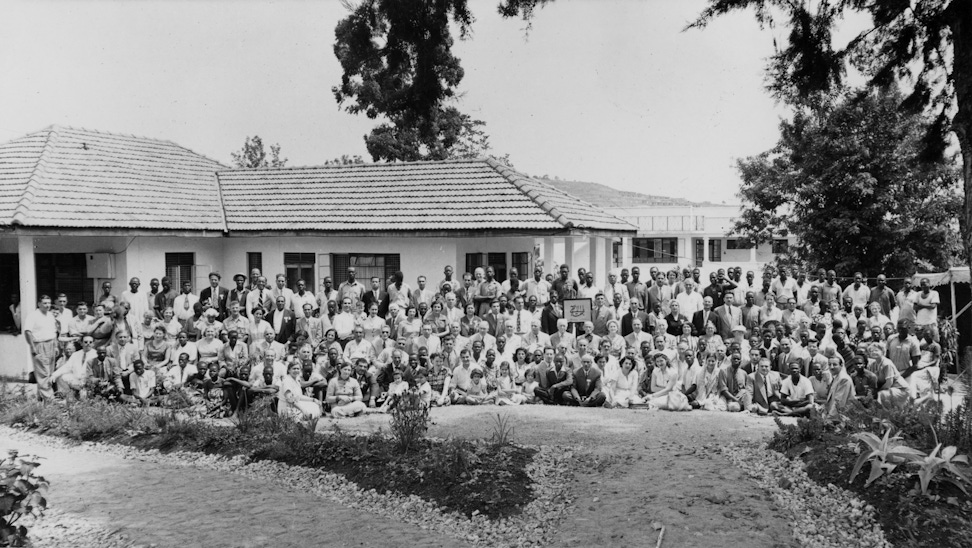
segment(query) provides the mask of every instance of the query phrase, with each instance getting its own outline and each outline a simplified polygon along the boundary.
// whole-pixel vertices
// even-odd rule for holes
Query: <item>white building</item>
[[[757,272],[787,248],[787,240],[781,239],[755,247],[743,247],[737,239],[725,236],[733,226],[734,218],[741,212],[738,204],[725,204],[695,203],[681,199],[653,196],[613,189],[600,184],[546,180],[552,185],[583,200],[590,202],[638,227],[637,235],[621,238],[613,245],[614,264],[619,267],[639,266],[643,271],[653,267],[663,270],[688,267],[701,269],[704,277],[711,271],[732,266]]]
[[[566,262],[592,270],[603,281],[612,265],[612,245],[618,237],[635,234],[635,227],[605,211],[491,160],[405,163],[247,170],[234,170],[171,142],[64,127],[51,127],[0,145],[0,327],[9,328],[11,318],[7,310],[13,296],[20,295],[22,318],[34,308],[38,295],[66,293],[70,304],[94,301],[102,282],[111,281],[115,296],[127,289],[130,277],[140,277],[142,291],[148,291],[151,278],[190,279],[196,292],[207,286],[208,273],[219,270],[225,287],[232,287],[232,276],[258,266],[266,275],[285,274],[290,287],[303,278],[309,287],[320,289],[324,276],[332,276],[336,288],[353,264],[361,281],[375,275],[385,279],[400,269],[413,288],[418,275],[426,276],[431,286],[441,280],[444,267],[453,264],[458,276],[479,266],[493,266],[502,281],[514,266],[526,277],[540,260],[547,266]],[[23,337],[0,336],[0,354],[10,358],[2,363],[28,363]]]

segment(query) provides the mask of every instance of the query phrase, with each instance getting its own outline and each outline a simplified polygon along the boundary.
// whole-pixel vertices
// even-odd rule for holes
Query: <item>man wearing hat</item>
[[[247,279],[245,275],[241,273],[234,275],[233,279],[237,286],[229,292],[228,302],[238,302],[244,308],[243,315],[249,317],[245,310],[249,291],[245,286]]]
[[[223,320],[226,316],[229,292],[226,288],[220,285],[221,276],[218,272],[214,271],[209,274],[210,286],[204,289],[200,292],[199,300],[205,307],[215,309],[218,313],[218,318]]]

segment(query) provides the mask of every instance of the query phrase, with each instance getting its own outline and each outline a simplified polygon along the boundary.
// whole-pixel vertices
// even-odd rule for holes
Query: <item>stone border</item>
[[[761,487],[771,494],[775,503],[790,512],[794,519],[790,522],[793,538],[805,547],[830,547],[891,548],[892,544],[885,539],[884,533],[874,516],[875,508],[861,501],[848,491],[831,484],[823,487],[808,477],[802,459],[790,460],[783,454],[766,448],[765,444],[732,444],[717,449],[736,466],[742,469]]]
[[[14,442],[19,438],[29,439],[32,443],[105,454],[171,466],[192,467],[231,473],[264,480],[281,487],[308,493],[347,506],[390,518],[481,546],[520,547],[542,546],[551,542],[556,532],[555,525],[567,516],[571,502],[570,483],[573,478],[573,452],[541,445],[525,470],[533,481],[536,498],[517,516],[493,521],[482,515],[465,516],[456,512],[446,512],[437,505],[422,499],[416,495],[406,496],[390,492],[378,493],[373,489],[365,491],[341,475],[321,470],[269,461],[251,461],[239,455],[231,458],[194,452],[161,453],[157,450],[142,450],[127,446],[94,442],[75,442],[61,438],[5,427],[0,427],[0,434]]]

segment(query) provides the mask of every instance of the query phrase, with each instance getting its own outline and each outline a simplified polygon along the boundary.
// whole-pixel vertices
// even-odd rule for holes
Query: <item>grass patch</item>
[[[66,404],[44,404],[24,399],[0,403],[0,423],[79,441],[96,441],[164,451],[193,451],[230,456],[244,455],[253,460],[266,460],[340,473],[363,489],[418,496],[450,511],[456,511],[469,516],[480,514],[493,519],[517,515],[533,499],[532,482],[525,471],[536,451],[508,443],[509,434],[502,436],[507,443],[484,440],[430,440],[418,435],[410,437],[404,453],[402,439],[382,434],[355,435],[337,429],[327,433],[315,433],[315,426],[297,423],[272,413],[265,403],[257,403],[231,426],[219,426],[188,417],[179,411],[156,409],[135,409],[122,405],[90,400]]]

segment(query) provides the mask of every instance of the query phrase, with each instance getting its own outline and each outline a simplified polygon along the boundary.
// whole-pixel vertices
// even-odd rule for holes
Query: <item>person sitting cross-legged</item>
[[[814,407],[814,387],[810,380],[802,375],[800,371],[800,363],[790,363],[790,375],[782,381],[780,389],[780,404],[776,414],[787,416],[809,416]]]
[[[326,400],[331,409],[331,413],[334,418],[351,417],[364,413],[368,406],[363,402],[362,390],[357,380],[351,377],[352,367],[351,363],[343,363],[338,374],[328,383]]]
[[[573,382],[567,391],[563,392],[563,399],[568,405],[588,407],[602,407],[606,400],[602,384],[602,373],[594,364],[594,357],[588,354],[581,358],[582,365],[573,372]]]

